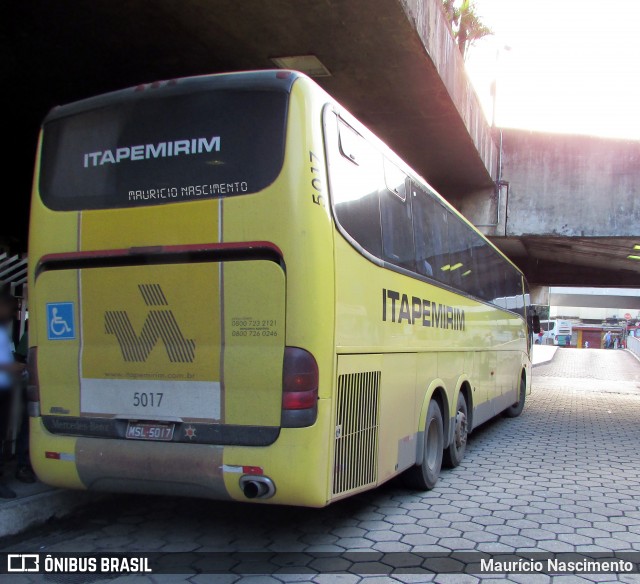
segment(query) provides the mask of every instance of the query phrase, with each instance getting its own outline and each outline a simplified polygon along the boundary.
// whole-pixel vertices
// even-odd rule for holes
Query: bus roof
[[[160,94],[165,97],[209,90],[235,90],[240,89],[268,91],[281,91],[290,92],[294,81],[304,75],[296,71],[280,70],[265,70],[244,72],[206,75],[173,79],[143,84],[99,95],[53,108],[44,119],[43,124],[53,120],[108,106],[115,103],[121,103],[129,101],[137,101],[156,97]]]

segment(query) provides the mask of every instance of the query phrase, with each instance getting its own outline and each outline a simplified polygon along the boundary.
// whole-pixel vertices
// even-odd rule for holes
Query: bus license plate
[[[129,422],[126,433],[126,439],[146,440],[171,441],[174,433],[174,424],[162,424]]]

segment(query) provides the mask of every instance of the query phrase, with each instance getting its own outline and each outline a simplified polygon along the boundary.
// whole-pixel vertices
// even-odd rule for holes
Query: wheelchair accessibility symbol
[[[75,339],[74,308],[74,304],[70,302],[64,303],[51,303],[46,306],[47,317],[48,337],[49,340],[71,340]]]

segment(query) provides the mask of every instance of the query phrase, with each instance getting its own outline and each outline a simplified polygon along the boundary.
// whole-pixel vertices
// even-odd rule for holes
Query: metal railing
[[[640,357],[640,338],[631,336],[630,335],[627,339],[627,348],[637,356]]]
[[[0,285],[9,287],[12,294],[15,294],[16,288],[21,285],[25,284],[27,279],[27,259],[26,255],[18,255],[10,256],[6,253],[0,253]]]

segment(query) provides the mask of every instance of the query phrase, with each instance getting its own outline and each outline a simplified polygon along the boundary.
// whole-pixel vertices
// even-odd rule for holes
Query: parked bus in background
[[[30,230],[31,356],[31,455],[37,475],[48,484],[70,488],[180,495],[318,507],[380,484],[403,472],[412,486],[427,490],[436,484],[443,460],[452,467],[461,462],[470,430],[502,412],[514,417],[522,412],[531,377],[524,278],[521,272],[403,161],[308,77],[286,70],[195,77],[136,87],[53,109],[44,122],[36,166]]]
[[[573,332],[572,322],[565,320],[554,319],[556,320],[544,320],[540,322],[541,331],[543,331],[542,344],[552,344],[558,346],[569,346],[571,343],[571,339]]]

